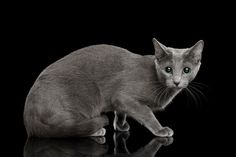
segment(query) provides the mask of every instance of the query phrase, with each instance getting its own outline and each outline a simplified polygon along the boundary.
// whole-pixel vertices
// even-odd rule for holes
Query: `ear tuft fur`
[[[166,55],[167,55],[166,51],[164,50],[166,50],[166,46],[165,46],[159,42],[154,38],[152,39],[155,51],[155,55],[157,59],[158,60],[159,60]]]

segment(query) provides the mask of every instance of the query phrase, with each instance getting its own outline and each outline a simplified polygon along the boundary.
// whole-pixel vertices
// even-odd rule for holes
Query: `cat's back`
[[[75,51],[71,53],[71,55],[84,54],[89,54],[91,53],[96,55],[97,54],[102,55],[101,52],[105,55],[119,55],[123,54],[122,55],[126,54],[129,55],[133,55],[133,53],[132,53],[128,50],[124,48],[113,45],[105,44],[100,44],[96,45],[93,45],[82,48]]]
[[[131,59],[140,56],[129,51],[128,50],[117,46],[104,44],[99,44],[101,45],[94,45],[83,48],[71,53],[67,56],[64,58],[70,60],[70,58],[74,58],[76,62],[77,61],[80,61],[80,63],[90,63],[90,65],[96,65],[96,63],[100,64],[100,65],[104,64],[107,65],[111,64],[118,65],[125,61],[125,59]]]
[[[125,68],[127,68],[127,63],[131,63],[128,65],[132,65],[131,61],[142,56],[133,53],[123,48],[111,45],[103,44],[99,44],[101,45],[94,45],[79,49],[71,53],[50,65],[39,75],[44,75],[48,74],[53,75],[71,74],[75,75],[78,73],[82,73],[93,76],[93,77],[98,79],[103,76],[101,75],[115,73],[121,71]]]

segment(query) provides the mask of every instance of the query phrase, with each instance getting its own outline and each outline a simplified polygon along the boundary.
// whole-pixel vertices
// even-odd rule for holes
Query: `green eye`
[[[170,67],[166,67],[165,70],[167,73],[172,73],[172,68]]]
[[[183,72],[187,74],[188,73],[190,73],[191,69],[189,67],[185,67],[183,70]]]

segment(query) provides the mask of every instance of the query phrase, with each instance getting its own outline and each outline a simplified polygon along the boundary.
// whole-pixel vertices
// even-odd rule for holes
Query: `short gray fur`
[[[153,112],[163,110],[183,88],[186,88],[190,82],[194,79],[200,67],[201,56],[203,48],[203,41],[201,40],[190,48],[182,49],[178,49],[167,47],[160,43],[155,38],[153,41],[155,51],[155,55],[148,55],[144,56],[132,53],[125,49],[110,45],[94,45],[77,50],[57,61],[46,68],[39,76],[30,90],[26,100],[24,112],[24,122],[28,136],[43,137],[81,137],[95,135],[100,130],[109,123],[108,119],[105,113],[110,111],[114,111],[115,117],[113,124],[115,130],[124,131],[129,130],[129,126],[126,120],[126,116],[131,117],[147,128],[156,136],[164,137],[173,135],[173,131],[168,127],[163,127],[155,117]],[[183,69],[188,66],[191,70],[189,73],[184,73]],[[167,72],[167,67],[171,67],[171,72]]]

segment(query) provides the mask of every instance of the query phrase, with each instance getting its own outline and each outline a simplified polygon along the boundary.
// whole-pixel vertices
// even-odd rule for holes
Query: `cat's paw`
[[[166,146],[171,145],[172,144],[174,140],[173,137],[155,137],[155,139],[154,137],[150,143],[149,141],[149,145],[155,146],[156,147],[161,145]]]
[[[90,137],[90,138],[99,144],[105,144],[106,142],[106,138],[104,137],[98,137],[92,136],[94,137]]]
[[[160,144],[164,145],[165,146],[171,145],[172,144],[174,140],[173,137],[157,137]]]
[[[129,131],[130,127],[128,123],[127,124],[127,120],[124,124],[125,125],[119,124],[121,123],[117,123],[115,130],[120,131]]]
[[[172,129],[168,127],[164,127],[160,129],[156,134],[156,136],[163,137],[169,137],[173,136],[174,133]]]
[[[91,136],[105,136],[106,132],[106,129],[104,128],[99,129],[97,132],[96,132],[90,135]]]

